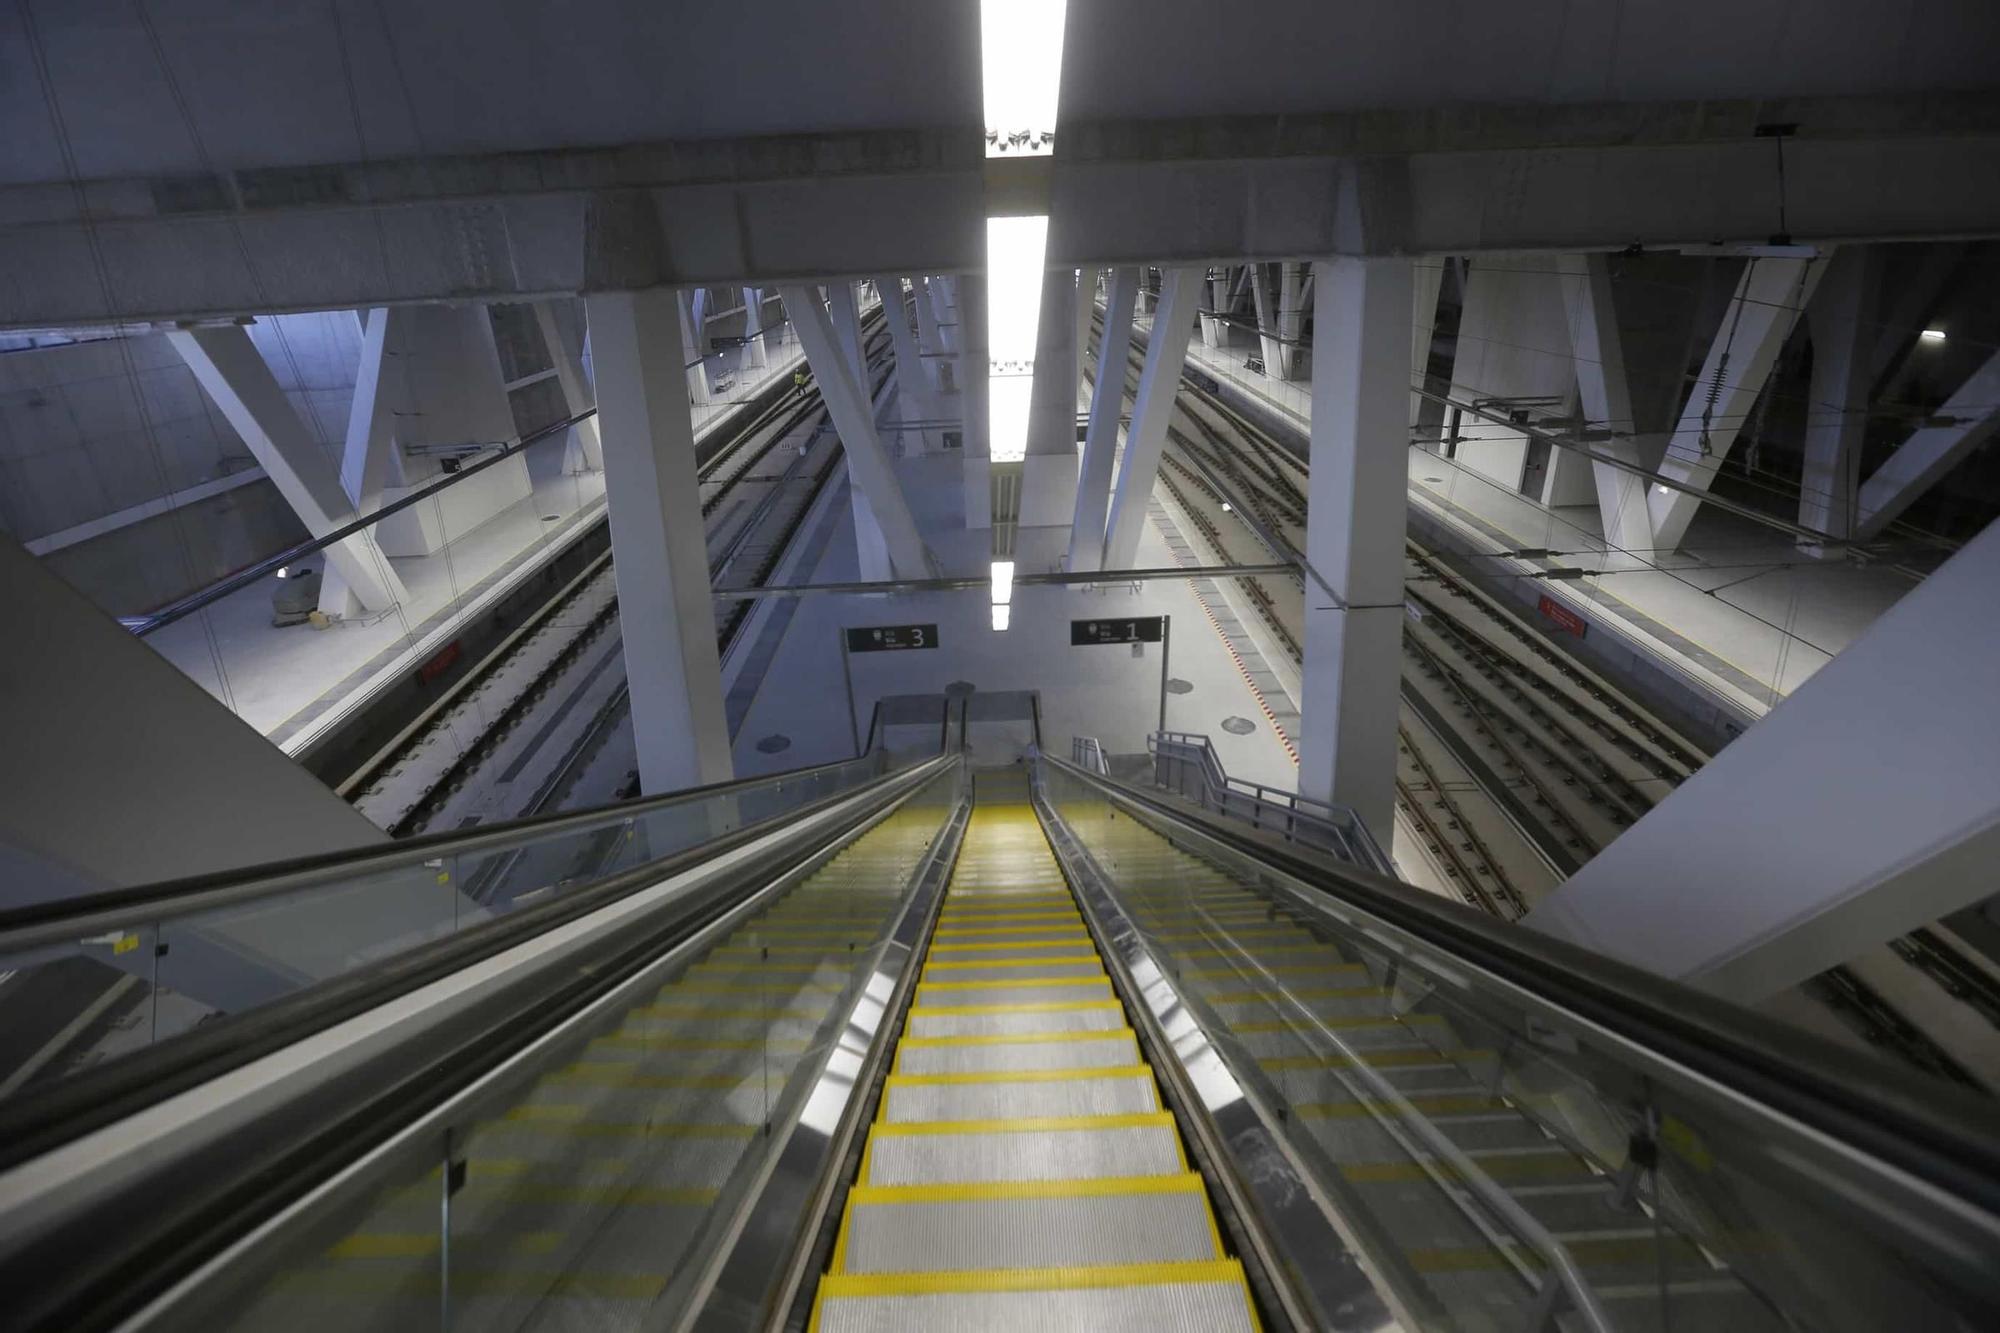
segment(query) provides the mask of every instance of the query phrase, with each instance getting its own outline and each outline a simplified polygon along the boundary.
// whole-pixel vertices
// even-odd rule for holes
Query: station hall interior
[[[1548,1333],[1977,1330],[2000,1326],[2000,14],[1992,0],[769,0],[735,6],[625,0],[0,0],[0,1327],[54,1330],[1303,1329]]]

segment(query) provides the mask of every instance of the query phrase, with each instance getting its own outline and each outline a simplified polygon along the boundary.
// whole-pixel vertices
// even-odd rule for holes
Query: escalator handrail
[[[1512,926],[1392,879],[1240,825],[1200,808],[1043,755],[1042,759],[1150,819],[1190,828],[1379,920],[1462,964],[1477,968],[1550,1006],[1647,1052],[1665,1068],[1683,1072],[1682,1089],[1711,1102],[1716,1088],[1812,1130],[1985,1214],[2000,1228],[2000,1137],[1995,1137],[1990,1103],[1931,1080],[1908,1090],[1874,1059],[1683,985],[1534,930]]]
[[[303,988],[258,1007],[208,1023],[41,1088],[30,1087],[0,1102],[0,1171],[85,1132],[224,1073],[270,1051],[297,1042],[349,1016],[381,1005],[427,982],[475,964],[529,938],[573,921],[646,887],[802,821],[831,806],[920,773],[927,775],[954,758],[940,755],[919,765],[882,775],[868,786],[845,789],[516,912],[508,913]]]
[[[764,844],[722,865],[706,887],[603,931],[602,936],[496,977],[471,1003],[422,1004],[413,993],[511,949],[617,905],[618,900],[699,868],[709,857],[678,856],[620,877],[622,883],[549,904],[548,920],[535,911],[497,920],[487,948],[469,950],[466,935],[441,942],[435,958],[400,955],[379,966],[385,975],[342,978],[322,988],[354,990],[332,1014],[308,992],[173,1041],[193,1042],[219,1032],[240,1056],[229,1067],[205,1068],[196,1082],[166,1089],[22,1154],[0,1126],[0,1277],[28,1327],[97,1327],[109,1301],[130,1310],[280,1209],[440,1107],[465,1097],[548,1033],[729,914],[758,891],[834,842],[845,841],[960,761],[949,754],[886,775],[875,784],[726,835],[729,851]],[[413,1029],[389,1040],[351,1037],[344,1061],[283,1067],[276,1109],[260,1088],[256,1063],[351,1019],[394,1012],[399,999],[417,1018]],[[168,1146],[160,1155],[101,1163],[88,1135],[137,1125]],[[68,1151],[107,1178],[76,1181],[35,1159]],[[9,1191],[22,1174],[54,1184]],[[208,1094],[217,1106],[189,1109]],[[8,1206],[29,1211],[9,1219]]]
[[[470,831],[448,830],[365,846],[65,898],[0,910],[0,957],[131,925],[137,918],[149,923],[174,919],[449,856],[501,850],[550,837],[584,833],[633,821],[671,808],[729,794],[782,786],[838,769],[884,763],[886,753],[866,753],[859,756],[598,807],[483,824]]]

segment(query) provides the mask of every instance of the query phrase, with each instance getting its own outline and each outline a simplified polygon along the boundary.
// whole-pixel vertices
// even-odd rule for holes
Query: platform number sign
[[[1077,646],[1162,642],[1164,635],[1164,619],[1160,617],[1071,620],[1071,644]]]
[[[857,653],[932,649],[938,647],[938,627],[934,624],[919,624],[849,628],[845,632],[846,647],[850,653]]]

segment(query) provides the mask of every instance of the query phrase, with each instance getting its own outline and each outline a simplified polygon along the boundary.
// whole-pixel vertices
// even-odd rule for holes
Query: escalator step
[[[1036,1033],[1004,1037],[928,1039],[909,1037],[897,1046],[895,1073],[903,1075],[943,1074],[1003,1070],[1038,1070],[1134,1066],[1141,1062],[1135,1033],[1128,1027],[1113,1033]]]
[[[1160,1330],[1253,1330],[1257,1328],[1239,1263],[1228,1260],[1087,1268],[1005,1269],[968,1272],[879,1275],[829,1275],[821,1281],[813,1326],[828,1333],[896,1327],[998,1330],[1087,1328],[1123,1333],[1156,1333]]]
[[[1064,1118],[1145,1114],[1161,1109],[1151,1070],[1142,1065],[1120,1069],[1081,1069],[1025,1072],[1018,1071],[892,1076],[886,1080],[881,1119],[888,1123],[959,1121],[990,1121],[1003,1118]]]
[[[986,1007],[1098,1002],[1111,1001],[1112,993],[1108,977],[1100,977],[1045,981],[1032,979],[1013,981],[920,983],[915,1004],[924,1011]]]
[[[1224,1257],[1199,1175],[1011,1184],[860,1188],[852,1191],[832,1273],[867,1273],[1119,1265],[1214,1260]]]
[[[1123,1007],[1115,998],[1067,1002],[921,1006],[910,1010],[908,1034],[918,1037],[960,1037],[1118,1030],[1127,1026]]]
[[[873,1185],[964,1183],[1017,1180],[1058,1180],[1184,1173],[1188,1169],[1171,1113],[1042,1120],[1010,1119],[1006,1121],[880,1124],[874,1125],[863,1161],[862,1183]]]

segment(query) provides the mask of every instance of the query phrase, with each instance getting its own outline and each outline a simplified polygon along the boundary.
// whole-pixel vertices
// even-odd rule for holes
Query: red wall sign
[[[454,640],[439,651],[419,668],[418,674],[421,681],[427,683],[438,677],[460,657],[462,650],[462,641]]]
[[[1543,594],[1538,601],[1538,611],[1563,631],[1581,638],[1585,636],[1588,628],[1588,622],[1547,594]]]

